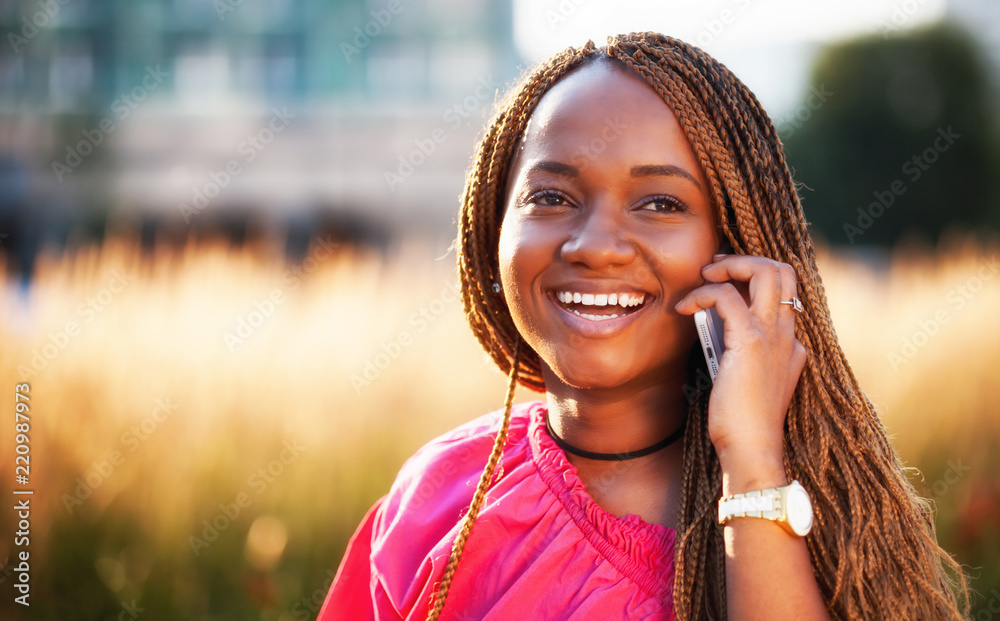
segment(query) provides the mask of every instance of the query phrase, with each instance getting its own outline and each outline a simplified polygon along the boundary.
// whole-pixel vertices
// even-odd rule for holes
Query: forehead
[[[591,159],[600,154],[604,160],[624,159],[643,164],[668,164],[686,167],[695,177],[704,178],[689,143],[673,113],[656,92],[640,78],[622,66],[609,61],[592,61],[566,75],[543,95],[529,121],[512,169],[515,176],[519,164],[540,158],[564,161],[583,156]]]

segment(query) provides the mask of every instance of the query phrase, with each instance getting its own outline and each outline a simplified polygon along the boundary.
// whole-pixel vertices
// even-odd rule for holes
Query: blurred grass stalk
[[[192,242],[179,252],[160,247],[144,257],[133,238],[119,237],[69,256],[43,256],[30,290],[22,294],[9,281],[0,293],[0,388],[12,404],[14,383],[31,382],[32,591],[32,619],[115,617],[134,602],[146,609],[143,619],[192,618],[312,619],[352,531],[372,502],[387,491],[402,461],[433,436],[501,405],[504,383],[465,326],[451,255],[434,261],[434,249],[414,241],[387,258],[352,246],[317,243],[295,267],[269,247],[231,248],[222,243]],[[1000,478],[998,474],[1000,333],[995,323],[1000,300],[999,247],[958,241],[935,253],[897,252],[883,269],[825,251],[819,258],[837,332],[860,381],[881,412],[905,464],[919,469],[912,480],[920,492],[937,500],[940,540],[980,577],[973,583],[983,595],[1000,584],[995,558],[1000,557]],[[0,494],[9,494],[14,478],[12,458],[0,463]],[[11,536],[0,540],[0,559],[16,552]],[[12,512],[0,512],[2,532],[13,532]],[[4,455],[13,444],[13,428],[3,425]],[[519,400],[538,398],[521,388]]]

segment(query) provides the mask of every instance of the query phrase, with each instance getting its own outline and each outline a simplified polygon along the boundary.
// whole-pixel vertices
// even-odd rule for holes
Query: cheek
[[[516,233],[512,231],[513,227],[505,221],[502,226],[499,238],[498,247],[498,266],[500,275],[501,283],[504,289],[505,295],[510,296],[512,291],[514,276],[517,270],[517,262],[519,257],[519,253]]]
[[[516,218],[509,218],[504,221],[499,238],[498,251],[498,262],[502,285],[508,300],[530,295],[530,286],[538,275],[550,262],[551,255],[546,241],[536,231],[524,226]]]
[[[711,235],[702,236],[682,236],[658,240],[655,264],[655,268],[663,282],[672,290],[668,294],[677,301],[692,289],[705,283],[700,270],[710,262],[717,248],[717,243]]]
[[[505,220],[501,229],[498,246],[498,264],[500,280],[504,298],[516,325],[521,324],[520,317],[525,314],[524,298],[528,293],[526,288],[530,286],[530,276],[529,272],[530,258],[530,248],[525,248],[522,236],[516,224]]]
[[[541,345],[540,335],[545,300],[541,297],[539,281],[543,273],[552,262],[552,240],[547,238],[537,227],[527,226],[515,219],[508,219],[503,223],[498,246],[498,263],[504,298],[515,326],[528,343],[537,350]]]

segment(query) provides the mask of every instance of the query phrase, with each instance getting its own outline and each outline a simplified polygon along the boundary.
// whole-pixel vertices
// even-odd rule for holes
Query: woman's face
[[[575,388],[608,388],[661,381],[667,374],[681,371],[696,337],[692,318],[675,313],[674,306],[689,290],[704,283],[699,272],[718,251],[721,237],[713,216],[706,178],[675,117],[658,95],[636,76],[606,62],[592,62],[570,73],[542,97],[527,127],[522,146],[512,163],[499,242],[499,262],[503,292],[517,329],[542,359],[547,383],[555,378]]]

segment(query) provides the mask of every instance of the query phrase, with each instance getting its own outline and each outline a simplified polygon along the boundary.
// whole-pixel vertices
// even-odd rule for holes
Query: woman
[[[696,48],[657,33],[612,37],[606,47],[571,48],[540,66],[510,95],[488,127],[466,186],[459,235],[459,272],[467,317],[477,338],[509,378],[505,408],[432,441],[407,462],[389,494],[373,507],[349,547],[319,619],[667,619],[962,618],[952,587],[966,593],[961,570],[937,545],[928,504],[908,484],[871,403],[859,387],[836,341],[804,217],[773,126],[753,95],[723,66]],[[713,307],[725,322],[725,350],[714,385],[707,377],[691,314]],[[511,407],[515,384],[545,392],[545,400]]]

